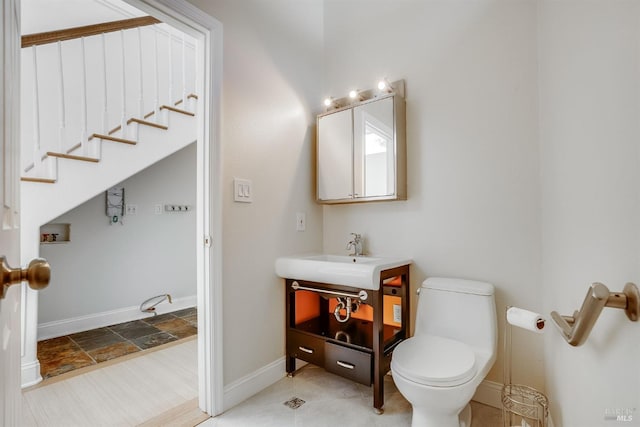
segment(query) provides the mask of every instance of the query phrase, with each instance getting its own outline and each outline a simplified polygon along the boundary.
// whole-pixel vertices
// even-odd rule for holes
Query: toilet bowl
[[[446,278],[429,278],[423,283],[419,299],[414,336],[400,343],[394,350],[391,363],[393,379],[399,391],[412,404],[412,427],[469,427],[471,419],[469,401],[495,361],[497,337],[494,291],[493,285],[481,282]]]

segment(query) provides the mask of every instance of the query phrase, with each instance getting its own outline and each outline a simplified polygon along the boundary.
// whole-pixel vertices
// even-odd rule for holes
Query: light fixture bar
[[[405,88],[404,80],[400,80],[390,83],[385,77],[384,79],[379,80],[376,86],[376,89],[362,90],[351,90],[347,96],[342,98],[336,99],[329,97],[325,98],[323,102],[325,108],[325,112],[336,109],[338,109],[350,104],[361,102],[376,98],[380,96],[385,96],[391,94],[396,94],[404,98]]]

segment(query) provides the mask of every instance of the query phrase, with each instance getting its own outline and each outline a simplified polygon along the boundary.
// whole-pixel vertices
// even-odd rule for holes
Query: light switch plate
[[[234,178],[234,201],[238,202],[251,203],[252,201],[252,184],[251,180]]]

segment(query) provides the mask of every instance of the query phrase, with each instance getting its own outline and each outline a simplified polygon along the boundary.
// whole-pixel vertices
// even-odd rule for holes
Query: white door
[[[0,76],[0,256],[5,256],[9,266],[14,267],[20,266],[19,228],[19,152],[18,126],[19,96],[19,11],[19,0],[3,0],[0,12],[0,56],[2,60]],[[5,297],[0,300],[0,426],[14,426],[20,424],[21,395],[20,388],[20,309],[21,285],[6,287]]]

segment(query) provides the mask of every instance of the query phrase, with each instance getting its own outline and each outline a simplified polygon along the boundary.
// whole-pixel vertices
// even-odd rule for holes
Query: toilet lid
[[[391,365],[392,371],[412,381],[431,386],[455,386],[469,381],[476,374],[474,352],[465,344],[451,339],[430,335],[422,335],[405,340],[400,343],[393,352]]]

